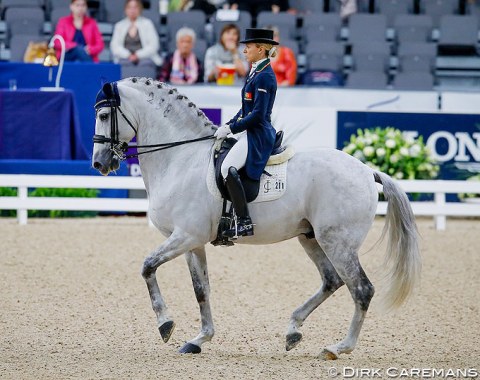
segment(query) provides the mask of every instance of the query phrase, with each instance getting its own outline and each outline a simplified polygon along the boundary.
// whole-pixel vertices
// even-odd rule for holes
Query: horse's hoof
[[[175,323],[172,321],[168,321],[164,323],[158,328],[163,341],[166,343],[167,343],[171,336],[173,332],[175,327]]]
[[[338,355],[335,353],[325,348],[320,355],[320,357],[324,360],[334,360],[338,359]]]
[[[301,333],[297,332],[289,334],[286,337],[286,351],[289,351],[297,346],[300,341],[301,341],[303,337]]]
[[[191,354],[197,354],[201,353],[201,347],[198,346],[194,344],[186,342],[184,346],[179,349],[179,353],[186,354],[190,353]]]

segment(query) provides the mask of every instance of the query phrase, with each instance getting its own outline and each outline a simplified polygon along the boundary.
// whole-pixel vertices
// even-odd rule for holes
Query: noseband
[[[199,138],[168,143],[148,145],[129,144],[119,140],[118,121],[118,115],[117,110],[130,127],[131,127],[137,137],[137,130],[121,109],[116,96],[113,94],[106,99],[103,99],[97,102],[94,107],[97,110],[108,106],[110,109],[110,138],[103,135],[94,134],[93,139],[93,143],[103,144],[106,143],[110,143],[110,151],[121,161],[131,158],[137,157],[143,154],[150,153],[189,143],[208,140],[214,138],[214,135]],[[154,148],[146,151],[126,155],[126,152],[132,148]],[[116,90],[118,95],[118,90]]]

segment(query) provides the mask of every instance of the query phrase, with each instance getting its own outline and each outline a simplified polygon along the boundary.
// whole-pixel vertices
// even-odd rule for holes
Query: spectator
[[[204,82],[213,82],[217,80],[218,74],[218,65],[231,64],[235,65],[236,82],[241,83],[240,78],[244,78],[248,69],[248,64],[243,57],[242,51],[239,47],[240,30],[235,24],[227,24],[223,26],[220,35],[220,41],[216,44],[207,49],[205,57],[204,67],[205,71],[204,78]]]
[[[143,5],[141,0],[127,0],[124,6],[126,17],[115,24],[110,47],[113,56],[114,62],[129,66],[133,65],[146,66],[160,66],[162,63],[162,58],[158,55],[159,43],[159,37],[153,22],[149,19],[141,16],[143,9]]]
[[[95,62],[99,61],[98,56],[104,47],[104,43],[96,22],[94,19],[87,16],[87,4],[86,0],[71,0],[70,8],[71,15],[60,18],[54,33],[60,35],[64,38],[66,47],[65,60],[68,61]],[[55,40],[55,47],[57,52],[59,56],[61,47],[59,41]]]
[[[184,11],[191,7],[190,2],[189,0],[171,0],[169,1],[168,10],[169,12],[173,12]]]
[[[352,14],[358,13],[357,12],[357,0],[340,0],[341,4],[340,11],[340,15],[343,21],[347,20]]]
[[[191,9],[197,10],[201,10],[208,16],[209,16],[216,12],[217,9],[225,3],[225,1],[223,0],[193,0],[195,1],[191,1],[192,5]]]
[[[277,13],[281,10],[280,5],[284,5],[284,1],[274,0],[229,0],[229,9],[243,11],[247,11],[255,18],[258,14],[263,11],[267,11]]]
[[[277,56],[271,58],[271,65],[276,77],[279,86],[290,86],[295,85],[297,77],[297,64],[294,52],[288,47],[279,45],[277,48]],[[274,31],[273,38],[278,44],[280,42],[280,38],[279,29],[274,26],[269,26],[265,28]]]
[[[196,36],[195,32],[191,28],[183,27],[176,32],[176,50],[167,56],[160,73],[159,79],[164,82],[170,82],[176,85],[194,84],[203,81],[203,71],[200,62],[192,50],[195,44]]]

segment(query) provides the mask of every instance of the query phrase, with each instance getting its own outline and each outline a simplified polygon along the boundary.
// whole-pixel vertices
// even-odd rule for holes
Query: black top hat
[[[278,42],[277,42],[273,40],[273,36],[274,34],[272,30],[266,29],[259,29],[250,28],[246,29],[245,39],[239,42],[242,43],[251,43],[249,42],[265,43],[274,45],[278,45]]]

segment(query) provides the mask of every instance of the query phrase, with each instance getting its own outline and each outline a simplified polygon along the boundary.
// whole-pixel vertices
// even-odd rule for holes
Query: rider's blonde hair
[[[276,47],[271,53],[272,48],[274,48],[274,45],[265,43],[256,43],[257,48],[258,47],[262,47],[265,49],[267,57],[270,58],[272,58],[276,56],[277,55],[277,51]]]

